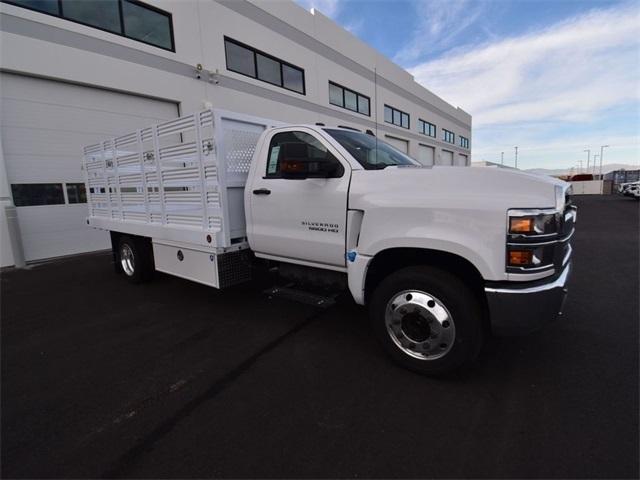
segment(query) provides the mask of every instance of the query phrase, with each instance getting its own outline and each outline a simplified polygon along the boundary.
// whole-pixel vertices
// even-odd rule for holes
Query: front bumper
[[[554,320],[562,313],[562,309],[567,293],[567,285],[571,271],[571,264],[569,260],[560,274],[543,283],[535,282],[535,284],[515,285],[511,283],[507,286],[499,285],[486,286],[485,291],[489,309],[492,332],[497,335],[522,335],[538,330],[546,324]]]

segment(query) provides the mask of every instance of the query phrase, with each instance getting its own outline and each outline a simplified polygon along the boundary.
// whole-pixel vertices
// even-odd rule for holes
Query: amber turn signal
[[[527,266],[533,264],[533,251],[529,250],[510,250],[509,253],[509,266]]]
[[[515,217],[510,219],[510,228],[509,226],[510,233],[521,234],[525,234],[534,233],[535,229],[535,222],[534,218],[526,217]]]

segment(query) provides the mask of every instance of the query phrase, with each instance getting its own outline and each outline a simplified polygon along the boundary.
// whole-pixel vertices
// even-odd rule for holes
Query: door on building
[[[409,154],[409,142],[410,141],[391,136],[387,135],[385,137],[385,141],[405,154]]]
[[[467,166],[468,164],[468,156],[465,154],[458,154],[457,157],[456,165],[459,166]]]
[[[178,108],[176,103],[15,74],[2,73],[0,77],[2,106],[0,119],[2,134],[2,144],[8,179],[17,209],[25,256],[27,261],[110,248],[108,233],[88,228],[85,222],[87,214],[81,165],[82,147],[178,116]]]
[[[420,144],[418,147],[418,159],[421,164],[427,166],[433,166],[435,157],[435,148],[430,146]]]
[[[454,155],[452,151],[444,150],[441,151],[439,166],[440,165],[451,166],[453,165],[453,161]]]

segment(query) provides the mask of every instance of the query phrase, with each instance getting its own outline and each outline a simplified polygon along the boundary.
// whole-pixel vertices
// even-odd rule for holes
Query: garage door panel
[[[94,143],[113,137],[112,133],[94,133],[52,130],[31,129],[7,127],[3,129],[3,150],[6,155],[42,155],[75,156],[80,162],[83,147],[89,144]]]
[[[11,163],[7,163],[7,174],[11,183],[49,183],[72,182],[84,182],[84,175],[81,168],[81,159],[70,155],[56,156],[38,155],[14,156]],[[44,163],[45,167],[39,167],[33,163],[39,161]]]
[[[422,165],[429,166],[434,165],[435,155],[435,148],[430,146],[424,145],[419,145],[419,152],[418,159]]]
[[[95,133],[101,133],[107,135],[119,135],[142,124],[147,125],[157,123],[167,117],[155,117],[138,115],[132,116],[121,113],[74,107],[10,99],[4,99],[2,108],[5,112],[3,126],[10,127],[35,128],[39,129]]]
[[[409,146],[409,142],[406,140],[390,136],[386,136],[385,141],[396,148],[402,152],[406,154],[408,154]]]
[[[54,206],[43,206],[21,207],[17,208],[26,260],[31,261],[39,259],[66,255],[83,251],[91,251],[109,248],[110,244],[109,236],[106,232],[90,228],[86,224],[85,219],[88,214],[87,205],[56,205]],[[77,248],[69,248],[73,245]]]
[[[452,166],[453,164],[453,152],[445,150],[442,150],[440,156],[440,160],[438,164],[440,165],[447,166]]]
[[[467,164],[467,155],[462,154],[458,154],[457,156],[456,154],[456,165],[459,166],[466,166]]]
[[[1,74],[1,106],[2,144],[8,179],[10,184],[35,183],[74,183],[84,181],[81,166],[82,148],[87,145],[168,119],[177,118],[178,112],[176,104],[121,93],[10,74]],[[86,204],[62,205],[24,206],[17,208],[26,260],[33,260],[109,248],[109,238],[105,232],[88,228],[85,222],[87,211]]]
[[[175,116],[175,103],[94,88],[13,74],[5,73],[2,76],[2,98],[9,99],[26,100],[30,102],[55,104],[65,106],[89,109],[96,111],[111,112],[133,116],[139,116],[143,111],[145,116],[149,116],[157,118],[166,118],[167,111],[173,106]],[[27,89],[29,93],[27,98],[24,94]]]

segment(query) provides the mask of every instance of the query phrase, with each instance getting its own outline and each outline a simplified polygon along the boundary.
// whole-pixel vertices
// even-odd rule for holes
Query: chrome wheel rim
[[[121,265],[123,270],[127,276],[133,276],[135,269],[135,264],[133,251],[129,245],[125,243],[121,246],[120,253],[120,259]]]
[[[451,349],[455,340],[455,326],[452,315],[441,300],[434,296],[425,292],[414,290],[406,290],[398,293],[388,302],[385,313],[385,322],[388,334],[398,348],[406,354],[416,359],[429,361],[441,358],[447,354]]]

